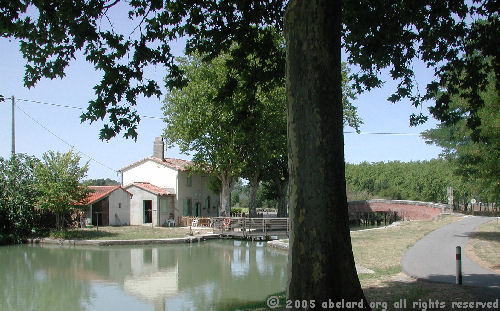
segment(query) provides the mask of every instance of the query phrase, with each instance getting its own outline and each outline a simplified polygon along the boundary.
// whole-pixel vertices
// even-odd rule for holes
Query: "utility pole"
[[[15,99],[14,94],[11,99],[12,101],[12,156],[15,156],[15,119]]]

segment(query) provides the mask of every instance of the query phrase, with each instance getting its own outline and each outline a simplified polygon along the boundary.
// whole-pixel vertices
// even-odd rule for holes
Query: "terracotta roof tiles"
[[[135,182],[133,183],[128,185],[124,188],[128,188],[132,186],[135,186],[144,190],[148,191],[157,195],[174,195],[175,193],[164,188],[159,187],[152,184],[148,182]]]
[[[122,172],[126,170],[141,164],[144,162],[149,161],[153,161],[157,163],[171,168],[180,171],[187,171],[189,167],[193,165],[193,162],[186,160],[171,158],[166,158],[162,159],[150,156],[137,161],[131,164],[120,169]]]
[[[92,191],[88,196],[84,203],[76,203],[73,205],[87,205],[92,204],[104,198],[110,194],[114,191],[120,188],[124,191],[125,191],[131,195],[133,194],[131,194],[120,186],[118,185],[114,185],[116,186],[89,186],[88,188],[92,190]]]

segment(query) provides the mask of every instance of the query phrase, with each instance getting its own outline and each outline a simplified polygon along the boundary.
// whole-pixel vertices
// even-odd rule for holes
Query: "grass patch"
[[[218,305],[213,306],[215,310],[222,311],[250,310],[256,311],[271,310],[267,304],[268,298],[272,296],[275,296],[279,298],[279,306],[273,310],[282,310],[286,304],[286,291],[281,292],[275,293],[268,296],[266,298],[264,301],[250,302],[243,302],[245,303],[239,302],[224,302]]]
[[[465,302],[468,301],[491,301],[491,299],[485,299],[483,300],[479,297],[477,292],[469,288],[452,284],[443,284],[415,281],[409,278],[401,273],[395,276],[386,276],[364,282],[361,282],[366,298],[372,302],[387,302],[387,310],[396,310],[395,304],[401,304],[402,301],[406,301],[406,308],[399,308],[399,310],[457,310],[451,308],[452,302],[459,301]],[[439,302],[439,306],[430,307],[430,302],[434,303]],[[374,310],[381,310],[381,308],[374,308]],[[476,309],[467,309],[471,311]]]
[[[395,310],[394,304],[399,303],[401,299],[406,299],[406,309],[411,310],[452,310],[451,303],[455,301],[482,301],[482,293],[467,287],[450,284],[444,284],[416,281],[401,273],[401,260],[406,250],[427,234],[445,225],[463,218],[448,216],[429,221],[420,221],[404,222],[397,226],[379,230],[360,232],[351,232],[354,256],[357,263],[367,268],[374,270],[375,274],[365,274],[359,275],[361,284],[368,301],[377,302],[386,302],[389,310]],[[444,303],[441,307],[427,308],[424,304],[430,301]],[[487,228],[487,232],[491,231]]]
[[[400,225],[378,230],[351,232],[352,247],[354,256],[356,263],[362,266],[375,271],[375,274],[365,275],[361,278],[377,278],[381,276],[393,275],[401,272],[400,262],[406,250],[427,234],[436,229],[460,219],[452,216],[446,216],[432,220],[428,220],[405,222],[398,224]]]
[[[486,268],[494,271],[500,274],[500,225],[497,219],[481,226],[471,235],[466,248],[466,252],[469,257],[478,264]]]
[[[160,227],[138,226],[122,226],[118,227],[108,226],[104,227],[94,228],[71,229],[71,230],[51,232],[50,237],[57,239],[100,240],[122,240],[145,239],[177,238],[184,237],[189,234],[189,227],[170,227],[166,228]],[[194,232],[199,231],[200,234],[213,232],[211,228],[203,229],[197,229],[192,231]]]

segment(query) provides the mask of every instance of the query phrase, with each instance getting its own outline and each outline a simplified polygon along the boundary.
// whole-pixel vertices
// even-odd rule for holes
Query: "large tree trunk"
[[[278,188],[278,206],[277,217],[287,217],[287,198],[286,200],[288,183],[287,181],[280,181],[276,183],[276,187]]]
[[[363,301],[363,307],[368,308],[357,276],[353,257],[348,224],[348,216],[346,195],[341,91],[341,50],[340,46],[341,32],[341,0],[315,0],[309,1],[291,0],[288,4],[285,17],[285,35],[287,43],[287,67],[288,142],[289,154],[291,235],[288,265],[288,278],[287,299],[314,299],[317,304],[323,301]]]
[[[257,211],[256,213],[257,204],[257,200],[256,200],[259,183],[258,173],[254,173],[249,182],[250,189],[249,200],[249,216],[252,217],[257,217]]]
[[[230,176],[222,176],[220,177],[222,186],[221,193],[221,206],[219,212],[219,216],[225,217],[225,216],[229,217],[230,216],[231,202],[231,191],[233,178]]]

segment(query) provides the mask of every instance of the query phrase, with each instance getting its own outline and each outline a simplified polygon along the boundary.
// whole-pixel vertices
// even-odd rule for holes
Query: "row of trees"
[[[57,153],[50,151],[43,155],[41,160],[35,157],[23,154],[17,154],[8,159],[0,158],[0,244],[7,243],[17,243],[30,236],[39,234],[38,230],[47,229],[47,224],[43,222],[52,214],[56,219],[55,225],[58,230],[64,227],[64,216],[75,207],[72,203],[79,202],[83,203],[90,191],[87,187],[81,184],[81,180],[85,177],[88,168],[86,163],[83,167],[79,167],[80,157],[71,151],[64,153]]]
[[[466,181],[471,193],[481,198],[483,202],[498,202],[500,198],[500,167],[499,163],[500,155],[500,94],[498,88],[498,79],[491,72],[488,76],[489,84],[477,94],[483,100],[484,105],[476,109],[477,120],[479,124],[473,131],[468,125],[468,120],[460,119],[451,124],[443,123],[439,124],[437,128],[426,131],[421,134],[428,144],[434,144],[444,149],[441,156],[452,164],[454,174],[460,178]],[[463,95],[467,90],[460,90],[452,99],[448,109],[456,113],[465,110],[468,104]]]
[[[346,163],[346,175],[347,197],[348,201],[365,200],[381,198],[386,199],[423,201],[429,202],[448,203],[448,186],[453,188],[454,206],[460,205],[464,206],[473,198],[480,202],[498,203],[498,192],[490,190],[494,185],[489,188],[482,188],[481,184],[494,177],[486,175],[482,181],[478,182],[477,177],[460,175],[460,164],[442,157],[428,161],[422,161],[402,162],[398,161],[352,164]],[[238,181],[231,193],[231,201],[232,207],[249,208],[249,184],[245,185]],[[257,192],[257,207],[275,208],[277,204],[276,198],[271,186],[266,183],[260,183]]]
[[[272,184],[267,182],[261,182],[258,187],[256,197],[256,204],[257,208],[274,209],[278,210],[279,200],[278,202],[279,197],[274,188]],[[247,182],[245,185],[241,179],[237,182],[236,182],[231,193],[231,210],[241,210],[246,213],[246,209],[248,209],[250,204],[250,186]]]
[[[85,180],[83,183],[87,186],[112,186],[119,185],[121,184],[117,181],[109,178],[104,179],[102,178],[98,179],[93,179]]]
[[[348,191],[348,198],[351,200],[363,200],[376,198],[397,199],[447,203],[448,202],[447,191],[447,187],[452,187],[454,191],[454,201],[458,204],[464,204],[474,197],[479,198],[478,193],[474,192],[474,181],[464,179],[454,173],[456,168],[453,163],[445,159],[434,159],[429,161],[403,162],[396,161],[371,163],[364,162],[359,164],[346,164],[346,180]]]
[[[186,82],[182,86],[173,88],[166,96],[164,108],[166,127],[164,135],[170,145],[176,144],[182,152],[192,154],[195,165],[192,170],[207,172],[217,177],[221,186],[221,206],[220,215],[229,215],[231,204],[231,190],[241,177],[249,181],[249,215],[255,217],[259,199],[257,193],[261,182],[265,183],[267,192],[278,201],[278,216],[286,216],[288,176],[286,104],[284,72],[280,72],[283,78],[261,84],[257,77],[259,65],[249,66],[249,71],[237,72],[229,65],[236,60],[231,52],[209,60],[201,55],[195,53],[187,57],[178,58],[179,67],[183,73],[182,77]],[[343,89],[344,124],[352,127],[357,130],[362,122],[351,102],[355,97],[351,86],[348,81],[348,70],[344,63],[342,71]],[[262,62],[256,55],[249,55],[247,61],[251,64]],[[279,46],[282,40],[277,34],[274,42],[277,51],[282,50]],[[254,83],[251,88],[248,83]]]

